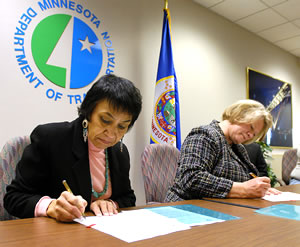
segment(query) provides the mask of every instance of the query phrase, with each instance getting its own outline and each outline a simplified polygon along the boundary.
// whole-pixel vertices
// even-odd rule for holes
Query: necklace
[[[105,151],[105,158],[106,162],[105,171],[105,185],[103,191],[99,193],[94,190],[92,185],[92,194],[95,198],[99,198],[100,197],[106,193],[108,188],[108,169],[109,165],[108,158],[107,148]]]

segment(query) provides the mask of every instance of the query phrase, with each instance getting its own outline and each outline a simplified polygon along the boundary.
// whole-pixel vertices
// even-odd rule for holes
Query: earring
[[[87,119],[84,119],[82,123],[83,129],[83,136],[84,142],[86,142],[88,137],[88,131],[87,126],[88,128],[88,123]]]
[[[123,149],[123,136],[120,141],[121,142],[120,145],[120,150],[122,153]]]

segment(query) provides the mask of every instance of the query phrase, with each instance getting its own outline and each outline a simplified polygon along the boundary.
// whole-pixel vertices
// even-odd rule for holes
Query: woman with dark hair
[[[138,89],[129,80],[113,75],[105,75],[96,82],[87,93],[85,98],[78,110],[79,117],[71,122],[51,123],[37,126],[31,134],[31,144],[25,148],[23,155],[16,169],[16,177],[7,188],[7,192],[4,198],[4,205],[7,211],[14,216],[22,218],[44,216],[52,217],[59,221],[70,221],[81,216],[86,209],[93,211],[95,215],[111,215],[116,214],[119,207],[126,207],[135,206],[135,196],[130,184],[129,175],[130,164],[129,155],[126,147],[122,142],[122,138],[133,125],[140,113],[142,105],[142,98]],[[63,180],[67,181],[74,194],[66,191],[62,182]]]

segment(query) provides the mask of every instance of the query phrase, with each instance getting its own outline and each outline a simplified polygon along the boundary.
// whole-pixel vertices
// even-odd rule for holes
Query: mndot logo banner
[[[81,88],[90,84],[97,76],[101,69],[102,63],[102,51],[99,40],[90,27],[78,18],[74,17],[73,22],[73,35],[65,38],[70,40],[66,42],[73,48],[65,52],[67,59],[64,61],[55,61],[55,57],[59,50],[59,42],[62,42],[64,32],[72,19],[71,15],[58,14],[47,17],[38,24],[33,33],[32,38],[32,55],[37,66],[46,78],[58,86],[65,88],[67,75],[68,60],[71,60],[70,72],[70,89]],[[61,67],[56,66],[61,63]]]
[[[81,103],[85,96],[85,87],[89,85],[97,79],[102,71],[106,74],[113,73],[115,68],[115,55],[111,40],[107,31],[101,31],[101,21],[92,11],[73,1],[61,0],[45,0],[43,1],[38,1],[36,7],[30,7],[22,14],[17,26],[14,35],[14,42],[17,62],[27,81],[42,92],[49,99],[55,101],[66,101],[72,104],[76,104]],[[66,12],[47,15],[47,11],[50,9],[52,14],[57,8],[57,12]],[[29,61],[34,61],[34,65]]]

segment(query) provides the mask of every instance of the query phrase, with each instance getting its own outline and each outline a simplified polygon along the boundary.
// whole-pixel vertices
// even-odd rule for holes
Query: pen
[[[254,178],[258,177],[254,174],[255,173],[250,172],[249,174]]]
[[[66,180],[63,180],[62,182],[67,191],[73,195],[73,194],[68,184],[67,184]],[[83,213],[82,214],[82,215],[85,219],[85,214]]]

